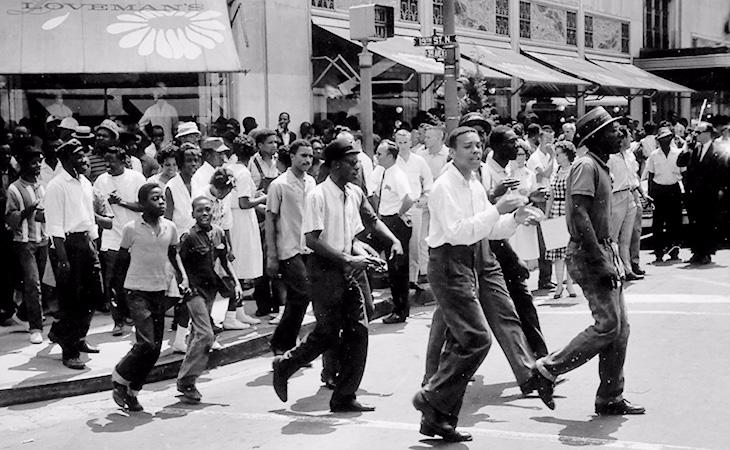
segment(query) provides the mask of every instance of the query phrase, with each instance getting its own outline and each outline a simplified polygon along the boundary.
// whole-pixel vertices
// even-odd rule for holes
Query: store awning
[[[576,85],[590,85],[590,83],[554,70],[523,55],[517,53],[509,49],[505,49],[483,46],[470,43],[459,43],[461,55],[477,63],[519,78],[528,83],[542,83]]]
[[[400,36],[396,36],[386,40],[368,43],[368,48],[371,52],[413,70],[417,73],[423,74],[444,75],[444,64],[425,56],[425,47],[415,47],[413,38]],[[501,79],[506,80],[511,78],[487,67],[477,67],[475,63],[461,60],[461,69],[463,73],[474,73],[478,71],[485,78]],[[349,30],[330,26],[316,25],[341,38],[361,46],[361,42],[349,40]]]
[[[234,72],[242,70],[231,31],[226,0],[197,0],[193,2],[171,2],[167,0],[116,0],[112,2],[40,2],[17,0],[5,0],[0,11],[0,74],[84,73]]]
[[[615,74],[628,79],[632,79],[637,88],[642,89],[651,89],[663,92],[694,92],[694,90],[685,86],[675,83],[658,76],[652,74],[632,64],[593,60],[594,63]]]
[[[574,76],[601,86],[625,89],[641,89],[640,85],[634,78],[623,76],[623,72],[610,71],[581,57],[577,57],[533,52],[525,52],[530,56],[548,65],[557,70],[560,70]]]

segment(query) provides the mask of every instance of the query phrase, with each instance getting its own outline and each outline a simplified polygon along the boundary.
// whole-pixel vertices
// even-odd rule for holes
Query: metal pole
[[[444,46],[446,51],[444,72],[445,84],[445,101],[446,131],[449,132],[458,126],[460,115],[458,105],[457,92],[458,60],[458,43],[451,43]],[[443,5],[443,28],[445,36],[455,35],[455,0],[444,0]]]
[[[359,55],[360,77],[360,110],[361,130],[363,135],[362,149],[371,159],[373,156],[373,118],[372,95],[372,54],[367,50],[368,40],[362,41],[363,49]]]

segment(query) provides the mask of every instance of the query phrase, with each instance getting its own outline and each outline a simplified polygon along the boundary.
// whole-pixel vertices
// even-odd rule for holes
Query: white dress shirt
[[[609,168],[613,180],[612,191],[615,193],[631,189],[633,186],[633,179],[631,175],[631,169],[629,165],[630,163],[626,157],[626,152],[621,152],[610,155],[607,165]]]
[[[415,153],[423,158],[429,167],[434,180],[440,176],[443,171],[444,167],[448,161],[449,155],[449,149],[446,145],[442,145],[438,152],[434,153],[430,152],[425,146],[421,147],[417,150],[411,150]]]
[[[430,169],[424,158],[411,152],[407,160],[403,158],[401,153],[397,158],[396,162],[404,171],[408,177],[411,189],[411,192],[414,202],[423,196],[428,196],[433,184],[433,177]]]
[[[373,160],[363,151],[360,151],[357,156],[362,168],[363,179],[365,182],[366,188],[371,192],[365,193],[371,195],[375,192],[371,191],[368,182],[374,170]]]
[[[378,213],[381,216],[388,216],[398,214],[402,205],[405,196],[412,196],[410,184],[404,171],[396,164],[386,170],[380,165],[376,167],[371,176],[373,189],[373,195],[379,196]]]
[[[100,175],[94,182],[94,188],[102,194],[107,200],[112,192],[116,192],[124,202],[130,203],[134,203],[138,201],[138,192],[140,187],[146,183],[146,180],[142,174],[133,170],[125,169],[122,174],[115,176],[110,175],[108,172]],[[114,216],[112,220],[112,228],[108,229],[102,230],[100,251],[113,250],[119,250],[122,238],[122,231],[124,226],[129,222],[134,221],[141,217],[141,213],[132,211],[117,204],[112,204],[111,206]]]
[[[88,232],[90,239],[96,239],[98,235],[93,206],[93,187],[87,178],[80,174],[78,179],[71,176],[66,170],[62,170],[59,174],[50,181],[47,187],[44,202],[45,200],[46,231],[49,236],[64,238],[69,233]]]
[[[654,175],[654,182],[661,185],[673,185],[681,180],[681,173],[680,169],[677,165],[677,159],[681,151],[676,148],[671,148],[666,156],[661,148],[657,148],[649,157],[646,162],[645,173],[645,178],[649,172]]]
[[[336,251],[347,253],[351,253],[353,240],[357,234],[365,229],[359,213],[360,206],[364,196],[360,188],[351,183],[346,183],[344,192],[328,176],[323,182],[318,185],[307,195],[302,230],[304,234],[315,231],[321,231],[319,238]]]
[[[500,215],[496,208],[488,200],[486,191],[473,174],[467,180],[453,164],[448,164],[444,172],[436,181],[429,197],[428,206],[431,214],[430,221],[429,234],[426,240],[429,247],[435,248],[445,244],[456,245],[472,245],[486,238],[493,239],[503,239],[512,235],[518,226],[513,214]]]

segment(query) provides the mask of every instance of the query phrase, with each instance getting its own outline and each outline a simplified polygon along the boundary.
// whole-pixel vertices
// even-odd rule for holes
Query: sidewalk
[[[88,342],[100,348],[100,354],[89,355],[82,353],[81,357],[88,369],[81,371],[69,369],[61,364],[61,350],[59,346],[48,341],[47,334],[53,319],[47,318],[44,324],[44,344],[30,344],[28,331],[21,326],[0,327],[0,407],[16,404],[33,402],[108,390],[111,386],[111,372],[114,366],[131,347],[134,339],[133,327],[126,327],[124,336],[115,337],[110,334],[114,324],[110,315],[97,313],[94,317],[88,335]],[[212,351],[208,367],[210,368],[247,359],[269,351],[269,340],[275,328],[266,319],[260,324],[245,330],[225,331],[216,336],[223,346],[220,350]],[[175,332],[170,331],[171,318],[166,318],[165,335],[159,360],[148,378],[149,382],[175,378],[184,355],[172,352],[170,344]],[[373,292],[375,306],[374,319],[389,314],[391,307],[388,290],[377,290]],[[224,316],[228,300],[219,298],[215,303],[212,316],[218,321]],[[302,336],[310,331],[314,324],[314,316],[308,311],[302,327]],[[244,306],[248,314],[253,315],[255,302],[247,301]]]

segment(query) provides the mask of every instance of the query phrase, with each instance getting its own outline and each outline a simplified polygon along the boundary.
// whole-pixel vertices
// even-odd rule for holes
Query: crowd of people
[[[535,119],[497,123],[475,111],[462,116],[459,127],[446,136],[444,126],[432,113],[416,124],[401,123],[391,136],[373,138],[374,158],[363,151],[363,135],[352,126],[302,123],[297,134],[289,129],[290,114],[281,112],[276,129],[260,128],[253,118],[216,120],[205,137],[195,122],[143,126],[106,119],[91,129],[72,118],[49,118],[43,131],[15,125],[0,147],[1,252],[14,258],[0,281],[0,323],[27,323],[31,343],[43,343],[43,314],[56,316],[46,338],[62,347],[62,363],[73,370],[86,368],[79,354],[100,352],[85,339],[94,313],[111,313],[114,336],[121,336],[133,324],[137,341],[112,372],[114,401],[133,412],[143,409],[136,397],[160,354],[167,310],[174,310],[172,349],[185,354],[176,385],[184,400],[196,404],[202,397],[195,385],[221,330],[243,330],[266,321],[277,326],[271,340],[275,393],[286,402],[288,379],[299,369],[323,354],[322,381],[333,390],[330,406],[333,412],[373,410],[355,399],[367,360],[368,322],[374,312],[370,284],[375,273],[386,272],[394,309],[382,323],[405,323],[410,313],[410,293],[429,283],[437,302],[427,347],[425,377],[413,405],[424,414],[420,432],[453,441],[472,439],[455,428],[466,385],[488,352],[493,331],[525,396],[534,391],[551,410],[557,377],[600,354],[601,382],[594,405],[599,414],[637,414],[644,409],[623,399],[622,367],[629,333],[621,282],[640,280],[644,275],[639,259],[643,210],[653,208],[652,242],[657,262],[679,258],[683,201],[689,215],[691,264],[708,264],[720,242],[719,215],[727,203],[729,126],[719,135],[708,122],[645,124],[643,128],[596,108],[576,121],[563,122],[559,132]],[[580,285],[597,321],[561,350],[549,353],[527,283],[532,267],[538,270],[538,289],[553,291],[555,299],[577,296],[573,283]],[[542,219],[563,221],[571,240],[556,248],[540,225]],[[298,341],[301,324],[311,302],[316,321],[314,331]],[[227,300],[225,316],[210,316],[218,294]],[[257,307],[252,317],[243,308],[244,292],[249,292]]]

